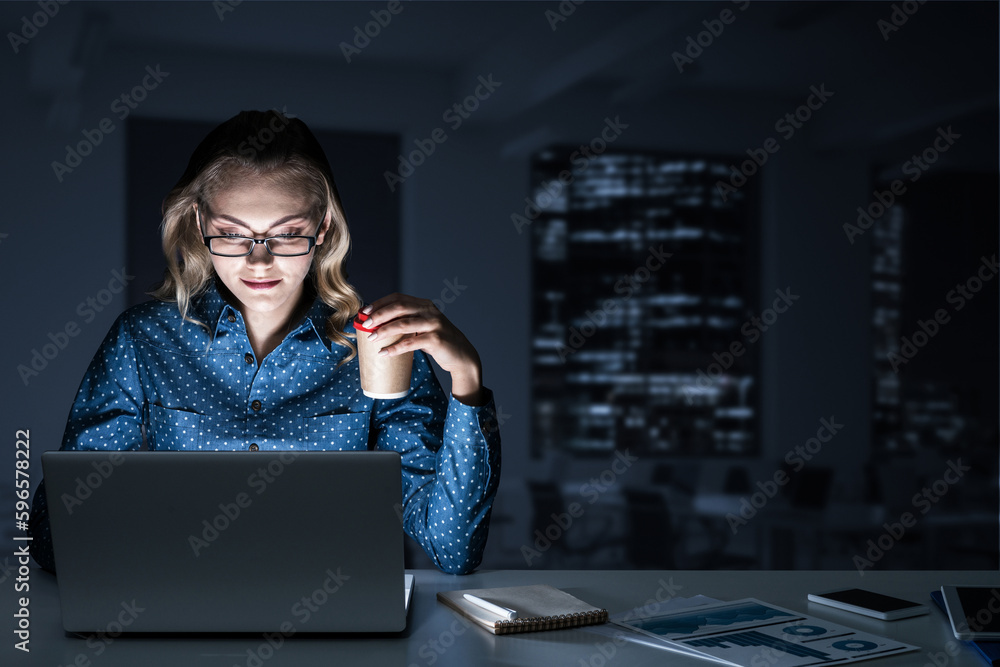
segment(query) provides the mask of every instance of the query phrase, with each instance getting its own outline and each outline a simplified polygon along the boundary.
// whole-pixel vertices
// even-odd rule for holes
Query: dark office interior
[[[998,5],[994,2],[590,2],[68,3],[1,59],[7,217],[0,234],[0,268],[17,326],[5,326],[7,429],[32,428],[34,457],[59,446],[67,412],[88,363],[118,312],[145,299],[163,271],[158,232],[161,202],[205,132],[243,109],[279,109],[303,119],[324,143],[354,236],[349,277],[368,302],[395,290],[433,300],[477,347],[499,414],[504,466],[483,569],[998,569],[998,456]],[[32,377],[16,370],[70,321],[81,331]],[[136,278],[100,308],[79,309],[123,267]],[[35,3],[2,3],[2,24],[15,33]],[[428,566],[410,543],[409,565]],[[8,478],[1,495],[15,497]]]

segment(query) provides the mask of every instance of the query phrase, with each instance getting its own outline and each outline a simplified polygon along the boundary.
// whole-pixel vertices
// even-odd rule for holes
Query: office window
[[[882,223],[871,228],[872,236],[871,294],[874,355],[874,380],[872,418],[873,442],[875,450],[898,451],[903,447],[900,437],[900,379],[890,360],[890,353],[898,353],[899,341],[901,334],[902,238],[907,216],[904,206],[899,205],[888,210]]]
[[[607,152],[583,163],[572,147],[551,147],[536,154],[531,165],[531,198],[540,211],[532,223],[532,285],[533,453],[537,456],[554,449],[596,455],[627,448],[634,453],[672,455],[757,454],[759,350],[749,322],[754,312],[757,279],[756,184],[753,178],[737,191],[720,193],[714,184],[729,177],[729,165],[740,160],[642,152]],[[739,342],[742,354],[729,352]]]
[[[988,452],[995,462],[998,391],[995,371],[998,361],[997,288],[992,262],[998,244],[997,213],[997,177],[995,172],[983,174],[926,174],[884,211],[870,228],[872,256],[871,277],[873,345],[873,450],[876,456],[911,455],[924,449],[944,454]],[[873,187],[880,192],[889,187],[893,177],[875,178]]]

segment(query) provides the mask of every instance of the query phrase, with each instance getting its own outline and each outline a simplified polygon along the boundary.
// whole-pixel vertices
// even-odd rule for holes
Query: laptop
[[[404,575],[400,456],[394,452],[300,452],[50,451],[42,456],[63,622],[67,632],[143,632],[147,633],[262,632],[398,632],[405,629],[413,575]]]

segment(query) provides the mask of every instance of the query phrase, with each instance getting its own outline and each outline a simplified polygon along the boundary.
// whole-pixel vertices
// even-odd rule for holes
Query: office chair
[[[670,508],[663,494],[659,492],[626,487],[623,492],[626,501],[628,528],[625,544],[628,561],[635,569],[676,569],[676,561],[674,555],[678,536],[674,529]]]
[[[543,553],[543,558],[536,562],[549,569],[560,568],[573,564],[582,567],[587,567],[591,559],[599,552],[606,549],[620,547],[622,541],[610,536],[615,523],[613,517],[605,516],[599,527],[590,535],[584,536],[584,525],[586,514],[572,518],[572,523],[565,530],[553,519],[553,515],[562,516],[568,514],[566,504],[558,484],[552,481],[538,481],[528,480],[528,486],[531,499],[533,516],[530,537],[528,543],[533,549],[539,532],[552,544]],[[554,533],[559,533],[557,539],[550,539],[546,533],[547,529]],[[585,506],[584,512],[589,511],[590,506]],[[559,530],[551,529],[554,524]]]

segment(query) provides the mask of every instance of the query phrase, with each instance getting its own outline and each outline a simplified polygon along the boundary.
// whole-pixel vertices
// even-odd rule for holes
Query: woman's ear
[[[316,245],[318,246],[323,244],[327,232],[329,231],[331,222],[331,215],[328,211],[317,231],[316,238]]]

